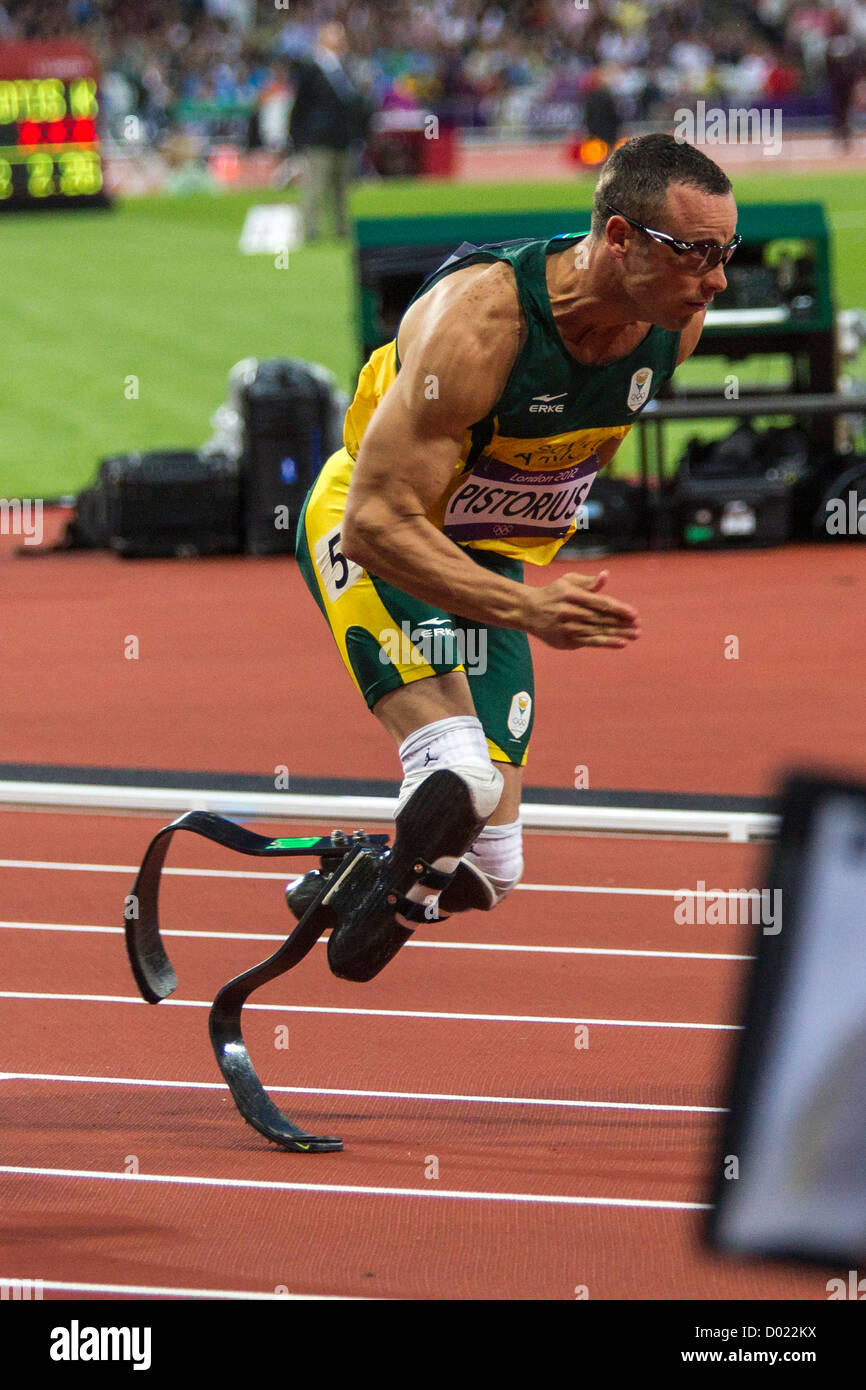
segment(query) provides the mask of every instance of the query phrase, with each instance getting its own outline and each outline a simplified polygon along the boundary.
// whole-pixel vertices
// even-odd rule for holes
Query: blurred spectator
[[[234,27],[246,30],[250,27],[255,11],[255,0],[204,0],[204,8],[209,15],[225,19]]]
[[[352,146],[365,136],[370,113],[364,98],[343,64],[348,48],[344,25],[332,20],[319,29],[315,48],[308,57],[297,56],[290,65],[294,94],[288,133],[296,152],[304,156],[301,186],[301,196],[305,236],[308,241],[315,241],[319,234],[323,205],[332,204],[336,236],[346,236],[349,230],[347,198],[350,178]]]
[[[19,0],[0,0],[0,38],[11,39],[81,35],[92,45],[104,70],[111,131],[122,130],[126,114],[139,117],[145,143],[160,143],[174,130],[208,142],[266,141],[255,113],[277,115],[273,64],[308,63],[320,28],[327,20],[343,23],[353,61],[340,65],[348,80],[380,108],[410,103],[456,125],[528,133],[573,130],[581,120],[585,74],[603,66],[624,127],[646,120],[670,123],[677,109],[702,98],[738,106],[788,102],[832,119],[842,141],[850,137],[853,90],[866,42],[866,0],[723,0],[580,0],[314,0]]]
[[[250,145],[279,153],[285,149],[292,99],[291,86],[278,65],[274,64],[269,70],[268,78],[258,91],[256,109],[250,134]]]
[[[602,71],[597,69],[588,79],[584,109],[584,123],[587,134],[603,141],[612,148],[621,133],[621,120],[616,101]]]
[[[642,81],[637,94],[635,108],[635,116],[638,122],[644,122],[656,119],[664,99],[664,91],[659,84],[657,70],[653,67],[649,67],[644,71]]]
[[[843,148],[847,149],[851,140],[850,117],[853,94],[859,78],[864,70],[862,51],[849,31],[845,18],[836,12],[828,38],[825,61],[827,77],[831,94],[833,132]]]

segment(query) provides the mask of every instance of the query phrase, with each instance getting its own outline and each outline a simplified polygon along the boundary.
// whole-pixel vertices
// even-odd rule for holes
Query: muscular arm
[[[412,306],[404,318],[398,343],[402,367],[367,427],[353,472],[341,538],[343,553],[364,568],[419,599],[473,621],[524,630],[561,649],[583,646],[623,647],[638,635],[636,610],[598,593],[607,577],[568,573],[544,588],[527,587],[479,566],[430,522],[426,514],[441,499],[453,477],[467,429],[486,415],[501,395],[519,351],[523,328],[518,298],[511,271],[499,264],[454,273]]]
[[[346,556],[422,600],[477,621],[522,629],[528,616],[527,589],[478,566],[427,519],[426,513],[441,497],[453,477],[467,428],[484,417],[500,396],[518,352],[521,323],[518,298],[510,271],[498,265],[480,268],[460,285],[435,287],[407,313],[399,342],[401,368],[366,430],[353,474],[341,543]]]

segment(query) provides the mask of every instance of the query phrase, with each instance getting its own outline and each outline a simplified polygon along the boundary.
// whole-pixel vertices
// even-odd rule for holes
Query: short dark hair
[[[663,214],[668,187],[672,184],[686,184],[713,195],[724,196],[732,191],[731,181],[720,167],[695,147],[668,134],[654,133],[629,139],[614,151],[603,166],[594,192],[591,223],[591,236],[600,239],[611,214],[606,204],[611,203],[635,220],[650,226]]]

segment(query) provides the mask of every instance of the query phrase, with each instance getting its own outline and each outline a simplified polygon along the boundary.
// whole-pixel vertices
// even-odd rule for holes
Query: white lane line
[[[600,1026],[718,1031],[742,1031],[742,1025],[693,1022],[646,1020],[600,1019],[575,1017],[471,1013],[436,1011],[373,1009],[355,1009],[347,1007],[246,1003],[244,1009],[282,1013],[345,1015],[356,1017],[393,1017],[461,1021],[504,1022],[570,1025],[581,1024]],[[108,995],[2,990],[0,998],[19,1000],[113,1003],[145,1005],[141,997]],[[213,1002],[168,998],[162,1001],[162,1007],[211,1009]]]
[[[0,868],[36,869],[40,870],[123,874],[135,878],[139,869],[138,864],[132,866],[53,861],[5,859],[0,859]],[[286,882],[299,876],[288,871],[279,873],[169,867],[162,870],[163,875],[222,878],[230,879],[275,880]]]
[[[564,946],[525,945],[432,940],[428,941],[410,941],[406,945],[417,948],[443,950],[460,950],[594,956],[644,957],[649,958],[743,961],[753,960],[753,956],[739,954]],[[8,921],[0,921],[0,929],[50,932],[123,935],[124,929],[120,927],[76,924]],[[184,930],[161,930],[161,936],[210,940],[222,940],[284,942],[286,934],[277,934]],[[321,939],[317,944],[325,945]]]
[[[268,1085],[267,1091],[315,1096],[329,1095],[338,1097],[410,1100],[432,1102],[450,1102],[562,1108],[708,1114],[727,1114],[725,1108],[708,1106],[618,1102],[571,1099],[396,1091],[277,1085]],[[0,1082],[11,1080],[30,1080],[56,1083],[138,1086],[157,1088],[225,1090],[224,1084],[216,1081],[191,1081],[23,1072],[0,1072]]]
[[[519,883],[514,891],[568,893],[631,896],[678,897],[706,897],[732,899],[754,896],[755,889],[720,890],[710,889],[700,891],[684,887],[673,889],[625,887],[602,885],[544,884]],[[129,866],[31,860],[0,859],[0,868],[12,868],[123,874],[136,877],[139,866]],[[275,880],[285,883],[300,876],[285,871],[280,873],[168,867],[162,870],[163,875],[253,880]]]
[[[757,890],[739,889],[735,890],[697,889],[682,887],[671,890],[659,888],[621,887],[606,885],[560,885],[519,883],[514,891],[543,892],[550,891],[554,892],[607,895],[691,898],[735,899],[744,898],[753,900]]]
[[[246,1290],[222,1290],[160,1286],[88,1283],[48,1280],[35,1275],[25,1278],[0,1275],[0,1288],[7,1287],[28,1290],[31,1301],[42,1296],[38,1290],[65,1292],[103,1293],[123,1295],[186,1298],[226,1299],[250,1301],[270,1300],[311,1301],[372,1301],[361,1296],[355,1296],[262,1292]]]
[[[0,1174],[15,1176],[53,1177],[102,1181],[143,1182],[159,1184],[277,1192],[286,1191],[382,1197],[414,1197],[427,1199],[499,1202],[504,1203],[662,1210],[710,1210],[709,1204],[657,1199],[623,1198],[425,1188],[379,1187],[352,1184],[314,1183],[160,1174],[131,1173],[112,1171],[0,1165]]]

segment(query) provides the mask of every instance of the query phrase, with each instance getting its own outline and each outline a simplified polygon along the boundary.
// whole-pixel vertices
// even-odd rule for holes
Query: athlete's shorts
[[[532,663],[527,635],[520,631],[476,623],[410,596],[347,559],[340,550],[340,536],[352,465],[351,456],[343,449],[328,460],[305,501],[298,524],[296,550],[301,574],[327,621],[349,674],[371,709],[384,694],[426,677],[465,670],[478,719],[484,730],[492,760],[523,766],[533,725],[534,687]],[[462,547],[474,562],[520,583],[524,577],[521,561],[491,551]]]

